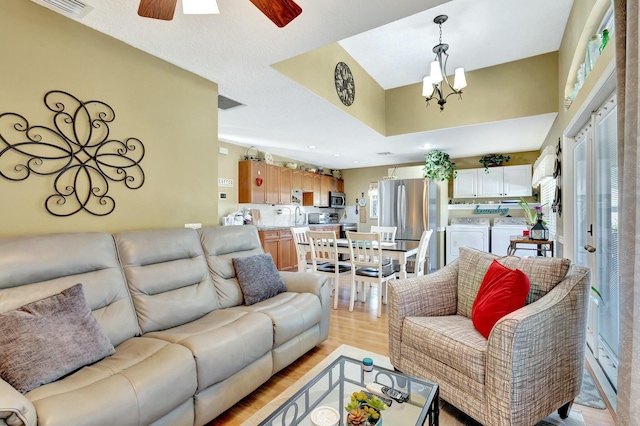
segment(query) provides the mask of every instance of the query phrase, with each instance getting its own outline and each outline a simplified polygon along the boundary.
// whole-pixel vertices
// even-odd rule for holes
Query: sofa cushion
[[[459,372],[479,383],[485,383],[485,376],[486,354],[488,346],[488,341],[475,328],[470,318],[458,315],[450,315],[437,317],[405,317],[402,336],[402,344],[414,348],[425,356],[430,358]]]
[[[131,299],[118,258],[113,237],[108,233],[87,232],[85,233],[66,233],[0,238],[0,312],[5,312],[58,293],[78,283],[82,283],[85,296],[99,324],[115,347],[127,339],[139,335],[139,328]]]
[[[522,258],[514,256],[499,257],[493,254],[466,247],[461,247],[458,268],[458,297],[457,314],[471,318],[472,306],[486,272],[494,259],[498,259],[500,263],[512,269],[519,269],[527,275],[530,281],[530,291],[525,304],[534,302],[554,288],[565,276],[571,263],[569,259],[550,257]]]
[[[219,309],[211,312],[203,317],[189,323],[173,328],[146,334],[145,337],[152,337],[181,345],[190,350],[197,366],[198,391],[201,391],[232,376],[270,351],[273,345],[273,326],[271,320],[264,314],[228,309]]]
[[[219,306],[197,231],[189,228],[165,229],[119,233],[114,235],[117,247],[142,333],[170,328],[184,324],[201,317]]]
[[[475,328],[487,339],[493,327],[500,318],[524,306],[530,287],[529,278],[521,271],[508,268],[501,264],[497,260],[493,260],[482,282],[472,308],[472,321]]]
[[[276,267],[270,254],[261,254],[245,257],[233,258],[233,263],[240,287],[242,291],[246,305],[250,305],[268,299],[286,291],[285,284]]]
[[[71,425],[78,426],[109,425],[150,425],[163,418],[173,410],[187,403],[193,412],[193,397],[197,384],[195,361],[190,351],[182,346],[155,339],[136,337],[128,340],[117,346],[115,354],[52,383],[41,386],[25,395],[33,402],[38,414],[38,424],[53,426]]]
[[[320,299],[315,294],[309,293],[303,293],[285,292],[261,302],[248,306],[240,306],[229,309],[250,312],[259,312],[267,316],[272,320],[274,336],[273,347],[275,348],[279,346],[318,324],[322,318],[322,307],[320,303]]]
[[[77,284],[61,293],[27,304],[18,309],[0,314],[0,376],[20,392],[25,393],[39,386],[56,380],[73,371],[113,354],[115,350],[93,315],[84,295],[82,284]]]
[[[198,230],[200,234],[201,242],[207,261],[210,273],[221,308],[244,305],[243,295],[237,280],[232,261],[235,258],[255,255],[264,253],[256,227],[249,225],[244,226],[219,227],[205,227]]]

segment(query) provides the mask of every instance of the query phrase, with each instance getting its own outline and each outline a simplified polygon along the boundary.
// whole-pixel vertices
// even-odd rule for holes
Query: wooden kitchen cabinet
[[[313,180],[313,205],[316,206],[321,206],[321,175],[315,174],[314,173]]]
[[[279,204],[280,198],[280,167],[273,165],[267,165],[267,183],[266,181],[267,186],[266,201],[269,204]]]
[[[266,164],[258,161],[241,161],[239,164],[238,189],[238,198],[240,203],[262,204],[267,203],[267,173]]]
[[[322,175],[321,178],[320,201],[319,206],[325,207],[329,207],[329,191],[337,191],[337,184],[334,185],[336,179],[330,176]]]
[[[292,189],[297,190],[303,190],[303,172],[300,170],[292,170]]]
[[[280,167],[279,196],[279,204],[291,204],[292,200],[292,188],[293,190],[292,182],[293,170],[285,167]]]
[[[292,271],[297,270],[297,257],[295,249],[295,243],[291,231],[287,229],[280,230],[260,230],[259,235],[263,250],[271,255],[278,270],[283,270]]]
[[[313,192],[314,190],[314,178],[315,174],[310,172],[303,172],[302,179],[302,188],[303,192]]]

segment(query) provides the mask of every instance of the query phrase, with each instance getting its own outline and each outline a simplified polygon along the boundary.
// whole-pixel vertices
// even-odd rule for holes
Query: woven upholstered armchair
[[[533,425],[556,410],[563,419],[567,417],[573,401],[580,391],[584,363],[588,296],[590,285],[590,270],[559,258],[537,258],[499,257],[472,249],[460,248],[460,258],[433,274],[390,282],[388,297],[390,356],[393,366],[400,371],[438,383],[442,398],[485,425]],[[493,259],[512,269],[521,269],[530,279],[530,289],[525,306],[503,317],[495,324],[487,340],[476,330],[471,319],[471,308],[483,278]]]

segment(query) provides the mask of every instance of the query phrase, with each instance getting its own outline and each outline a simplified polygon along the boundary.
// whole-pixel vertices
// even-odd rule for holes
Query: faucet
[[[287,206],[283,206],[281,209],[281,211],[287,210],[290,217],[291,217],[292,213],[292,212],[291,208]],[[295,222],[295,217],[293,217],[292,218]]]
[[[298,225],[298,220],[299,216],[302,216],[302,212],[300,206],[296,206],[294,214],[294,225]],[[304,220],[303,223],[304,225]]]

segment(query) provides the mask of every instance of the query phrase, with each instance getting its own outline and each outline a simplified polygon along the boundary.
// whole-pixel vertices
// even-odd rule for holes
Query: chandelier
[[[446,64],[449,56],[447,52],[449,45],[442,42],[442,24],[447,21],[448,15],[440,15],[434,18],[434,22],[439,25],[439,44],[433,47],[433,52],[436,56],[430,67],[430,75],[423,79],[423,94],[426,98],[427,107],[430,101],[435,99],[440,106],[440,110],[443,111],[447,98],[453,94],[458,94],[460,99],[462,94],[462,89],[467,85],[463,67],[455,70],[454,84],[451,85],[448,80],[446,70]],[[445,96],[444,93],[447,85],[451,92]]]

